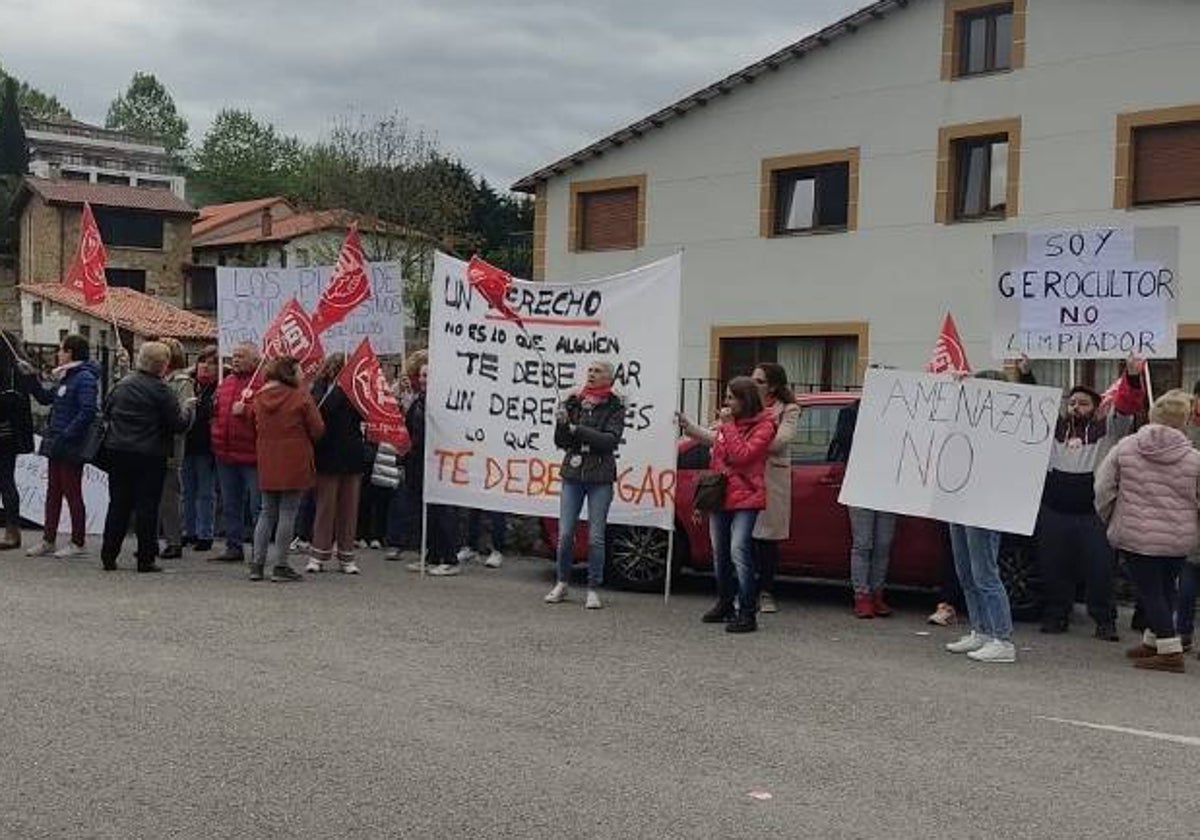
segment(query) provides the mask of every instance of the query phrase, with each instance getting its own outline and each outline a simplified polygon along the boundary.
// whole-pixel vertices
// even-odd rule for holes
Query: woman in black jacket
[[[334,549],[342,573],[360,574],[354,553],[362,475],[366,467],[365,454],[366,444],[362,429],[363,419],[336,382],[345,364],[345,354],[335,353],[328,356],[316,376],[312,390],[313,399],[317,401],[325,427],[325,434],[316,443],[314,449],[316,471],[315,510],[310,556],[305,571],[311,573],[325,571],[325,564],[334,560]]]
[[[557,556],[557,582],[544,601],[553,604],[565,601],[574,557],[575,532],[584,501],[588,503],[588,587],[585,605],[587,609],[599,609],[602,605],[597,590],[602,582],[606,553],[605,532],[608,512],[612,502],[617,475],[616,454],[624,432],[626,408],[623,400],[612,391],[614,368],[608,361],[592,361],[587,368],[585,387],[570,395],[559,407],[556,418],[555,445],[565,451],[561,471],[562,486],[560,500],[559,537]]]
[[[21,547],[21,537],[19,506],[20,498],[15,481],[16,460],[19,455],[33,452],[33,425],[30,396],[30,375],[24,371],[32,370],[30,363],[18,354],[18,339],[5,330],[0,336],[0,396],[0,495],[5,515],[5,535],[0,544],[0,550],[11,550]]]
[[[116,570],[116,561],[127,533],[131,513],[136,513],[137,571],[142,573],[163,571],[156,565],[158,513],[168,459],[174,449],[174,436],[188,429],[193,417],[195,397],[181,405],[163,379],[169,364],[171,352],[167,345],[157,342],[146,342],[139,348],[136,369],[116,384],[105,403],[104,414],[107,424],[104,445],[109,467],[109,505],[105,523],[101,555],[103,569]]]

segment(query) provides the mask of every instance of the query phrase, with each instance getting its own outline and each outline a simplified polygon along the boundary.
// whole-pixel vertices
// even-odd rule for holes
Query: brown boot
[[[1185,660],[1182,652],[1172,653],[1154,653],[1150,656],[1138,659],[1133,664],[1134,668],[1149,670],[1162,671],[1174,673],[1185,673]]]
[[[1147,629],[1143,631],[1142,640],[1140,644],[1126,650],[1125,654],[1127,658],[1137,660],[1150,657],[1155,656],[1158,651],[1157,639],[1152,632]]]
[[[892,615],[892,610],[885,600],[883,591],[882,589],[875,592],[873,596],[873,610],[875,615],[881,617],[888,617]]]
[[[0,551],[17,549],[21,546],[22,534],[19,527],[8,527],[5,531],[5,537],[0,543]]]

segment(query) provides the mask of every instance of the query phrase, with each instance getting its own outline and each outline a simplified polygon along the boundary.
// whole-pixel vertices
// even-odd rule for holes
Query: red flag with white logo
[[[318,302],[312,321],[313,327],[318,334],[341,322],[358,306],[371,297],[370,283],[367,266],[357,226],[352,224],[349,229],[332,276]]]
[[[82,211],[80,236],[75,255],[67,271],[64,282],[67,286],[82,291],[86,304],[91,305],[105,302],[107,294],[107,285],[105,273],[106,263],[106,253],[98,227],[89,204],[85,202]]]
[[[929,361],[926,367],[927,372],[934,373],[970,373],[971,371],[963,343],[960,337],[951,313],[946,313],[940,333],[935,344]]]
[[[315,375],[325,358],[324,348],[310,318],[293,296],[279,311],[268,327],[263,337],[263,360],[289,356],[296,359],[305,378],[310,378]],[[253,382],[251,387],[257,387],[258,382]]]
[[[367,439],[375,443],[390,443],[400,455],[406,453],[411,445],[402,410],[384,375],[381,367],[368,339],[364,338],[353,354],[348,358],[337,380],[338,385],[365,421]]]
[[[511,275],[474,254],[468,265],[467,274],[470,285],[480,293],[490,307],[506,319],[522,325],[522,318],[507,305],[506,296],[513,283]]]

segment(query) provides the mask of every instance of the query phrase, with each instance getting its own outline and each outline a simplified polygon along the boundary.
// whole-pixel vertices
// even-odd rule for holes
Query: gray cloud
[[[0,65],[64,101],[81,120],[102,121],[109,103],[138,69],[153,72],[170,89],[198,141],[220,107],[246,108],[286,132],[311,140],[320,137],[335,117],[398,112],[439,139],[443,148],[501,186],[864,5],[867,0],[750,0],[741,4],[705,0],[671,3],[629,0],[551,2],[547,0],[442,0],[436,3],[402,0],[109,0],[102,4],[78,0],[0,0]]]

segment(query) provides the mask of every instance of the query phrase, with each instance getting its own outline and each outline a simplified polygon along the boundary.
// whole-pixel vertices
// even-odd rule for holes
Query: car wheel
[[[1015,538],[1007,538],[1002,541],[999,556],[999,567],[1001,579],[1008,593],[1013,619],[1019,621],[1035,621],[1041,618],[1042,605],[1041,598],[1041,581],[1037,562],[1029,540]]]
[[[607,553],[606,580],[612,585],[622,589],[645,592],[662,590],[665,584],[668,532],[657,528],[626,526],[610,526],[606,535]],[[673,573],[678,570],[687,551],[686,535],[677,527],[673,561]]]

